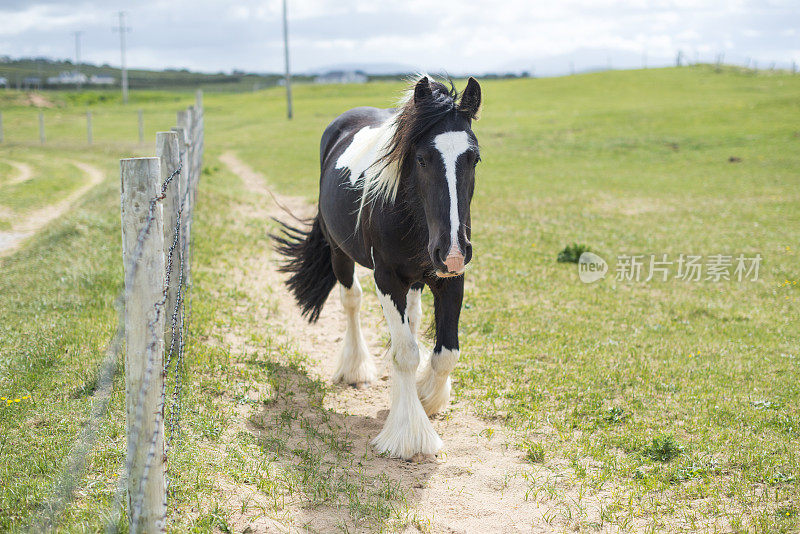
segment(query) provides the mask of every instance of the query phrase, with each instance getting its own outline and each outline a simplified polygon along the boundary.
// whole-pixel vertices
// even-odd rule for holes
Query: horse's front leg
[[[375,275],[378,296],[386,318],[391,337],[391,351],[393,367],[390,411],[383,428],[373,442],[378,451],[396,457],[408,459],[419,453],[433,455],[441,448],[442,442],[429,420],[417,395],[416,380],[416,373],[420,360],[420,352],[416,337],[411,327],[407,297],[410,286],[388,270],[376,266]]]
[[[435,326],[436,332],[435,346],[428,364],[424,369],[418,381],[417,387],[420,400],[427,414],[433,414],[443,410],[448,406],[451,389],[451,383],[450,374],[459,359],[458,324],[463,297],[464,283],[464,276],[450,278],[437,278],[429,283],[434,299]]]

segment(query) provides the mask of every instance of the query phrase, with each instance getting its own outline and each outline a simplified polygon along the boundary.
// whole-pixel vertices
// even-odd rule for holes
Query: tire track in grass
[[[63,216],[82,197],[106,178],[103,171],[94,166],[87,163],[72,160],[68,161],[86,175],[88,179],[86,183],[55,204],[35,210],[28,215],[13,222],[10,231],[0,232],[0,257],[7,255],[18,249],[25,240],[53,221]],[[13,183],[18,183],[28,180],[30,176],[24,177],[25,172],[21,172],[22,177],[17,177]],[[29,166],[27,172],[31,171]]]
[[[576,521],[600,524],[601,498],[580,493],[567,466],[562,473],[528,463],[505,428],[479,419],[467,400],[452,402],[449,411],[434,417],[433,424],[445,443],[443,451],[434,461],[416,463],[377,456],[369,443],[381,429],[389,408],[389,383],[386,366],[381,355],[385,353],[385,326],[379,304],[369,281],[372,271],[356,267],[365,289],[361,312],[363,330],[369,348],[378,365],[380,377],[376,384],[364,389],[336,385],[325,398],[325,407],[338,415],[352,443],[352,453],[367,474],[377,476],[383,473],[399,483],[408,500],[410,509],[404,531],[463,532],[484,531],[489,525],[494,532],[546,532],[575,527]],[[317,324],[311,326],[303,319],[282,283],[285,276],[277,271],[278,256],[272,251],[264,251],[260,257],[251,259],[235,277],[237,287],[255,295],[271,295],[277,302],[259,312],[252,327],[286,332],[287,342],[307,357],[313,374],[330,383],[346,324],[337,290],[333,289]],[[300,217],[311,217],[316,209],[302,198],[274,194],[269,188],[265,178],[230,152],[225,152],[219,160],[242,180],[248,190],[265,198],[258,217],[288,220],[288,215],[271,200],[270,196]],[[323,507],[293,510],[292,524],[325,531],[342,523],[342,512]],[[584,511],[579,518],[559,512],[576,504]],[[241,515],[235,522],[237,531],[252,524]],[[258,434],[259,429],[249,425],[249,431]]]

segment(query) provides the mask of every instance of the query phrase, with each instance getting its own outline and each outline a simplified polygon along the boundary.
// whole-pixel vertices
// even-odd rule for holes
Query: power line
[[[287,94],[287,115],[288,119],[292,119],[292,107],[291,84],[291,79],[289,57],[288,34],[287,9],[287,0],[283,0],[283,33],[284,39],[285,73],[285,82]]]
[[[123,104],[128,104],[128,81],[126,59],[126,45],[125,34],[131,30],[131,28],[125,25],[125,11],[121,11],[118,13],[119,17],[119,26],[113,30],[116,31],[120,34],[121,70],[121,83]]]

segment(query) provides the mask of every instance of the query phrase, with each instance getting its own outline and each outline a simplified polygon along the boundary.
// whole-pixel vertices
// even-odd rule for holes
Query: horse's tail
[[[312,323],[317,321],[327,297],[337,282],[331,262],[331,248],[324,235],[319,213],[313,221],[310,229],[304,230],[282,223],[283,235],[272,235],[275,244],[275,249],[287,259],[279,270],[291,275],[285,283],[293,294],[305,317]]]

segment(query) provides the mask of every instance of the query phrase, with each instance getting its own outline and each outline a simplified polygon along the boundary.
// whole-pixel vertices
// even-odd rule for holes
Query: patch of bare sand
[[[24,218],[14,222],[10,231],[0,233],[0,257],[9,254],[18,248],[24,240],[38,231],[51,222],[62,216],[73,206],[75,202],[104,180],[105,176],[101,170],[92,165],[77,161],[69,162],[75,166],[87,176],[87,182],[55,204],[36,210]]]
[[[405,532],[416,532],[419,526],[434,532],[544,532],[576,528],[576,519],[559,513],[568,501],[580,502],[585,514],[580,520],[600,524],[600,501],[586,495],[581,496],[567,482],[568,467],[560,474],[546,468],[527,463],[503,427],[478,419],[467,401],[452,402],[449,411],[433,418],[433,425],[444,441],[444,450],[433,462],[417,463],[377,456],[369,443],[382,427],[389,408],[389,382],[382,356],[385,352],[384,327],[379,304],[373,292],[365,291],[362,306],[362,325],[367,343],[381,370],[381,380],[365,390],[338,385],[326,398],[326,406],[336,414],[336,424],[345,429],[354,446],[353,450],[368,475],[375,476],[384,473],[399,483],[408,497],[415,520],[405,525]],[[261,257],[248,259],[234,275],[237,287],[254,295],[274,295],[277,307],[264,306],[254,317],[257,325],[284,333],[285,341],[307,356],[314,366],[312,372],[329,381],[333,374],[345,326],[338,290],[332,292],[317,324],[309,325],[300,315],[291,297],[281,284],[285,276],[277,271],[277,259],[272,251],[264,251]],[[239,176],[250,191],[273,198],[302,218],[313,216],[315,208],[299,198],[276,195],[268,189],[265,178],[241,161],[230,151],[219,158],[233,172]],[[301,508],[292,511],[291,524],[326,532],[342,521],[337,511],[327,507]],[[234,523],[238,529],[259,532],[283,531],[294,527],[280,526],[272,519],[260,521],[234,512]],[[238,353],[255,351],[258,347],[248,347],[245,336],[229,333],[225,340]],[[261,216],[287,220],[286,212],[268,201]],[[545,481],[559,492],[558,498],[547,492],[528,491]],[[246,499],[253,499],[252,488],[241,488]],[[258,426],[242,421],[252,433],[260,432]],[[361,277],[369,275],[369,270],[359,268],[356,273]],[[225,492],[235,491],[235,487],[225,482]]]
[[[8,180],[4,181],[3,186],[7,186],[22,183],[31,179],[33,175],[33,171],[31,166],[25,163],[7,160],[4,162],[6,162],[17,170],[17,175],[12,177]]]
[[[29,105],[40,108],[54,108],[55,104],[47,98],[39,94],[35,93],[28,93],[27,98]]]

